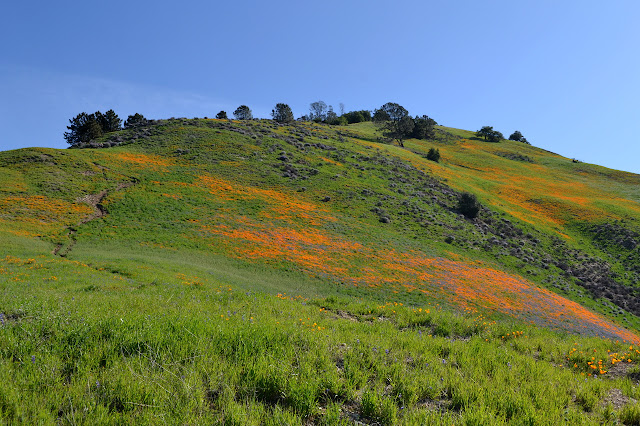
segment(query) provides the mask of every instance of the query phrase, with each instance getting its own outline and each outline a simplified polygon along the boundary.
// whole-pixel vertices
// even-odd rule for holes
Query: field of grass
[[[640,268],[636,247],[640,176],[583,164],[516,142],[487,143],[462,130],[443,128],[436,141],[407,141],[404,149],[379,142],[371,123],[336,128],[314,124],[278,125],[269,121],[240,122],[174,119],[157,122],[139,138],[133,129],[120,132],[129,143],[106,149],[58,150],[38,148],[0,152],[0,255],[0,378],[0,415],[4,422],[106,424],[116,423],[327,424],[375,423],[390,424],[593,424],[640,423],[637,386],[640,337],[636,290]],[[484,206],[477,219],[469,220],[456,211],[459,191],[474,192]],[[435,145],[443,154],[440,164],[425,160],[426,151]]]
[[[128,276],[126,261],[121,271],[40,254],[34,258],[5,257],[0,263],[2,301],[0,339],[0,412],[5,422],[89,424],[114,423],[155,424],[159,423],[288,424],[348,424],[356,420],[386,424],[496,424],[507,422],[534,424],[595,424],[637,421],[640,408],[633,403],[640,396],[635,381],[640,353],[636,344],[563,334],[505,319],[494,321],[471,309],[456,314],[434,304],[418,308],[390,300],[382,304],[345,295],[307,297],[247,289],[262,279],[262,273],[242,271],[233,286],[200,270],[174,274],[143,266],[135,279]]]

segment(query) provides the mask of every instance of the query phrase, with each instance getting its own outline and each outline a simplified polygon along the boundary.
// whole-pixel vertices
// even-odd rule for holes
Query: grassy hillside
[[[487,143],[462,130],[440,128],[436,141],[407,140],[404,149],[380,142],[371,123],[337,127],[313,124],[280,125],[270,121],[233,122],[225,120],[171,119],[105,136],[99,143],[110,148],[67,150],[37,148],[0,152],[0,249],[7,255],[0,260],[0,319],[0,374],[12,385],[0,390],[0,412],[6,421],[184,423],[372,423],[476,422],[574,423],[631,422],[640,420],[635,386],[640,306],[637,298],[640,176],[579,163],[519,142]],[[482,205],[478,218],[468,219],[459,213],[457,203],[462,190],[476,194]],[[438,164],[425,158],[430,147],[438,147],[443,157]],[[24,405],[25,391],[40,403]]]

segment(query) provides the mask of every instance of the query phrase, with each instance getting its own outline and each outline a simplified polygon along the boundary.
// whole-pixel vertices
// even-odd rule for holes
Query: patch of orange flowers
[[[126,152],[117,153],[117,157],[119,160],[127,162],[133,165],[134,164],[142,168],[148,168],[157,170],[160,169],[165,169],[170,166],[175,164],[166,158],[154,155],[138,153]]]

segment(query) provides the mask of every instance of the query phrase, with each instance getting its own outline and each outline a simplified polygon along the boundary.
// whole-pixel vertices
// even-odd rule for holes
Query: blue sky
[[[231,113],[239,104],[247,104],[258,117],[267,117],[276,102],[288,102],[297,117],[308,112],[309,104],[320,99],[336,108],[343,102],[346,110],[374,109],[389,101],[400,103],[414,115],[428,114],[443,125],[474,130],[488,124],[508,135],[517,129],[534,145],[583,161],[640,174],[640,24],[640,2],[634,1],[431,1],[246,1],[242,2],[190,1],[177,2],[117,0],[102,2],[61,0],[56,2],[4,2],[0,16],[0,150],[34,146],[66,148],[63,136],[69,119],[81,112],[113,109],[123,118],[138,111],[149,118],[214,116],[220,109]]]

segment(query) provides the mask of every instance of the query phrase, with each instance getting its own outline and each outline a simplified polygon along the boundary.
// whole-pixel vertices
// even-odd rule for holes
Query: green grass
[[[455,314],[436,306],[408,307],[392,301],[382,304],[340,296],[310,298],[257,292],[209,278],[198,283],[187,284],[158,275],[154,269],[142,269],[134,280],[122,271],[88,267],[74,262],[41,258],[22,262],[15,259],[1,262],[4,271],[27,269],[32,273],[29,282],[1,279],[3,324],[0,330],[0,372],[4,385],[0,390],[0,412],[5,422],[82,423],[227,423],[258,424],[273,422],[339,424],[353,418],[390,424],[501,422],[544,424],[564,421],[597,424],[608,418],[631,419],[631,408],[607,414],[601,403],[612,388],[636,392],[625,385],[626,377],[590,377],[589,356],[607,359],[608,351],[626,353],[635,360],[640,359],[626,344],[556,333],[510,321],[494,322],[478,313]]]
[[[607,352],[628,352],[628,345],[605,340],[564,335],[512,322],[494,322],[477,313],[455,314],[438,307],[413,308],[394,303],[379,304],[341,296],[314,298],[269,295],[209,279],[204,284],[188,284],[160,280],[153,270],[145,269],[135,280],[113,271],[89,268],[72,262],[27,259],[25,264],[3,261],[2,269],[32,268],[31,284],[5,279],[1,281],[3,325],[0,331],[0,373],[5,384],[0,390],[0,411],[5,422],[120,423],[229,423],[258,424],[275,420],[296,424],[308,421],[338,424],[352,417],[389,424],[430,422],[461,423],[491,419],[491,423],[511,422],[554,423],[565,420],[596,424],[604,420],[605,410],[600,405],[611,388],[625,389],[624,378],[586,377],[588,356],[607,357]],[[630,418],[629,409],[608,416]],[[571,355],[577,344],[587,355]]]
[[[109,149],[58,150],[35,148],[0,153],[0,343],[0,423],[89,424],[351,424],[355,421],[385,424],[637,424],[635,364],[640,358],[634,344],[568,333],[578,329],[560,316],[547,322],[558,330],[533,327],[529,321],[544,319],[545,312],[515,312],[479,300],[467,300],[449,287],[458,269],[466,271],[471,289],[474,271],[494,271],[496,281],[517,275],[572,299],[631,329],[640,330],[638,316],[590,293],[555,263],[577,267],[592,260],[608,264],[618,285],[633,289],[637,275],[623,259],[633,252],[615,245],[598,245],[587,227],[614,222],[630,235],[638,229],[638,176],[571,161],[520,142],[487,143],[473,139],[473,133],[446,127],[435,141],[407,140],[405,149],[380,142],[371,122],[337,128],[312,124],[279,127],[268,121],[229,124],[225,121],[177,119],[154,124],[151,136]],[[473,191],[485,207],[477,221],[462,219],[455,209],[459,191]],[[104,215],[82,224],[96,210],[85,202],[101,192]],[[443,157],[439,164],[423,158],[430,147],[438,147]],[[609,396],[621,391],[625,404],[610,405]],[[513,291],[499,302],[507,306],[521,297]],[[585,333],[608,335],[595,325]],[[440,264],[452,269],[452,275],[439,274]],[[448,263],[419,263],[440,258]]]

